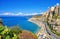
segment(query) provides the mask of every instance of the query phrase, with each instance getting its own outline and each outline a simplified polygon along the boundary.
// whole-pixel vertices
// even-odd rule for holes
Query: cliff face
[[[3,26],[2,19],[0,17],[0,26]]]
[[[52,7],[42,15],[43,19],[45,19],[49,21],[56,20],[60,15],[60,6],[55,6],[53,7]]]
[[[58,30],[60,33],[59,27],[60,29],[60,6],[56,6],[52,7],[42,15],[42,19],[44,20],[41,21],[46,21],[51,25],[54,30]]]
[[[60,6],[54,6],[50,8],[48,8],[50,9],[45,12],[40,16],[33,16],[33,18],[39,18],[39,20],[47,22],[52,25],[59,26],[60,26]]]

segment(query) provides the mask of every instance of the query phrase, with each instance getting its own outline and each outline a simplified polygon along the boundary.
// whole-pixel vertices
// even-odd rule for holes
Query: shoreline
[[[40,24],[38,24],[30,18],[28,21],[33,23],[40,27],[41,28],[39,25]],[[39,28],[38,30],[35,34],[37,35],[40,30]]]
[[[37,37],[38,36],[41,34],[45,34],[43,35],[48,36],[46,32],[45,25],[41,22],[38,20],[35,19],[37,18],[30,18],[28,21],[32,22],[39,26],[41,29],[39,29],[36,33]]]

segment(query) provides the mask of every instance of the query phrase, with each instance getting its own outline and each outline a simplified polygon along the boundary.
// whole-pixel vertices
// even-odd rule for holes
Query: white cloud
[[[0,16],[4,15],[5,16],[26,16],[35,15],[42,14],[40,13],[23,13],[21,12],[17,13],[13,13],[5,12],[7,13],[0,14]]]
[[[57,3],[53,6],[51,7],[59,6],[60,4],[58,3]],[[48,9],[50,8],[49,6]]]
[[[58,3],[57,3],[53,6],[59,6],[60,4]]]
[[[15,14],[7,12],[5,13],[0,14],[1,15],[15,15]]]
[[[56,3],[57,6],[59,6],[59,3]]]

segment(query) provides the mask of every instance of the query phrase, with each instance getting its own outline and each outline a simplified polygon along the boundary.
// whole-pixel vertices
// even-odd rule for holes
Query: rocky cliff
[[[60,6],[54,6],[52,7],[48,10],[41,16],[42,20],[42,21],[46,21],[47,22],[51,25],[53,29],[59,32],[60,32],[60,28],[59,30],[60,26]]]

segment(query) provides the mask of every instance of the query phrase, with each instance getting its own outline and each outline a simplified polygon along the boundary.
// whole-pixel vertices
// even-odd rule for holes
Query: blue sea
[[[31,18],[31,16],[1,16],[0,18],[1,18],[4,25],[9,27],[16,26],[18,25],[21,29],[31,31],[32,33],[36,33],[40,28],[41,27],[37,27],[39,26],[33,23],[28,21],[29,18]]]

